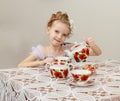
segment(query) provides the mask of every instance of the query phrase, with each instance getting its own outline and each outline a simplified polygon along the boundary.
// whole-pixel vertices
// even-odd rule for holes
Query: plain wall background
[[[19,62],[29,55],[32,46],[37,46],[35,45],[41,44],[45,45],[48,43],[48,39],[47,35],[45,31],[47,22],[51,15],[51,14],[56,12],[60,10],[61,11],[66,12],[69,14],[70,18],[74,20],[74,25],[75,23],[76,29],[74,30],[75,34],[67,41],[75,42],[73,41],[77,41],[79,42],[88,37],[91,36],[95,39],[96,43],[101,47],[102,51],[103,52],[101,56],[95,57],[90,57],[89,59],[97,60],[116,59],[120,59],[120,44],[119,46],[120,40],[120,0],[0,0],[0,68],[9,68],[16,67]]]

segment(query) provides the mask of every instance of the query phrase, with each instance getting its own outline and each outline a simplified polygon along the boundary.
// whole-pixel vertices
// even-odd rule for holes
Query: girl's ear
[[[47,34],[49,34],[50,27],[47,27],[46,30]]]

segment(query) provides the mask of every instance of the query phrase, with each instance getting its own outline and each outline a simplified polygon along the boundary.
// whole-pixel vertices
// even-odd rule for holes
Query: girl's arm
[[[88,37],[90,38],[87,38],[86,43],[87,43],[89,48],[90,48],[90,55],[93,56],[97,56],[101,54],[102,52],[98,45],[95,43],[92,37]]]
[[[43,66],[47,63],[53,61],[53,58],[48,58],[40,61],[36,59],[37,58],[33,55],[31,55],[29,56],[20,63],[19,62],[18,67],[32,67]]]

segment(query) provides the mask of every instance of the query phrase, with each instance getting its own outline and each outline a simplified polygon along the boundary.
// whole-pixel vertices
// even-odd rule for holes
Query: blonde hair
[[[69,17],[67,13],[63,13],[60,11],[56,12],[54,15],[53,13],[47,24],[47,27],[51,27],[55,21],[59,21],[69,26],[70,33],[69,34],[71,33],[71,25],[69,19]]]

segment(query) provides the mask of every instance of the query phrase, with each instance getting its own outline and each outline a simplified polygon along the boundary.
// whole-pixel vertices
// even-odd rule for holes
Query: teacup
[[[84,81],[88,80],[89,77],[91,73],[89,70],[81,70],[75,69],[77,70],[72,70],[71,72],[72,76],[75,81]]]
[[[66,78],[68,76],[69,70],[69,66],[65,65],[51,65],[50,68],[50,72],[52,76],[52,77],[57,78]]]

